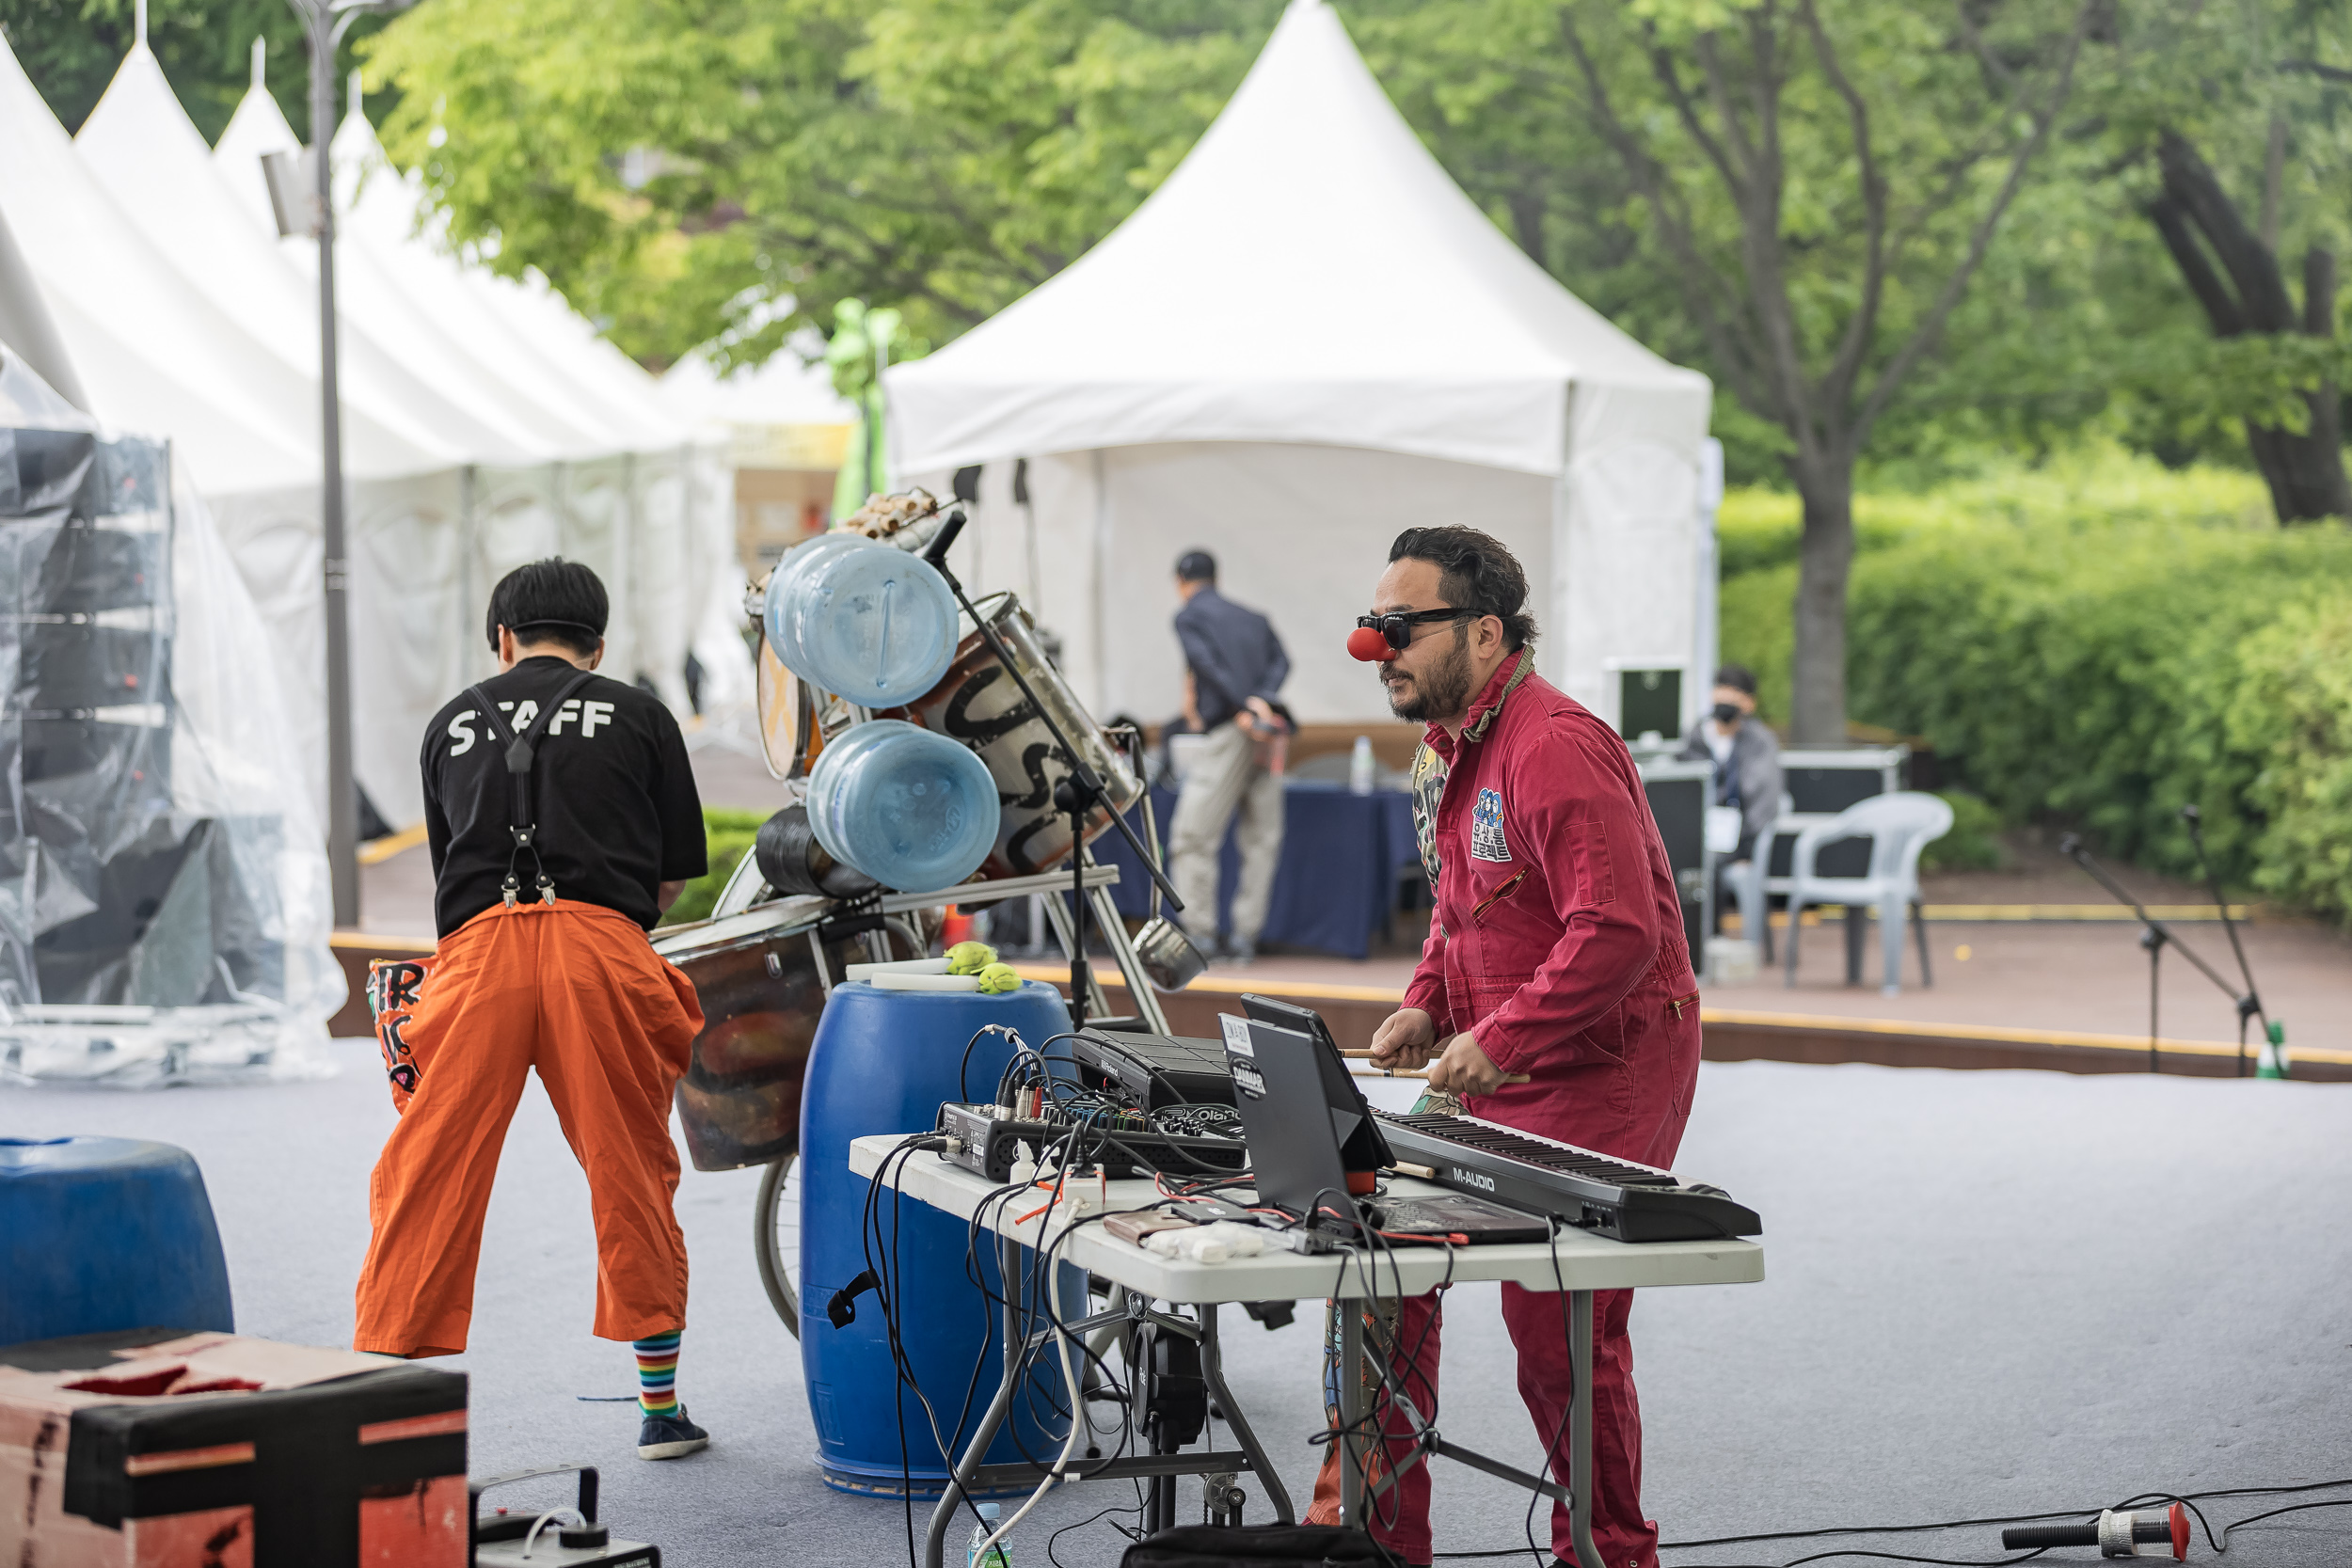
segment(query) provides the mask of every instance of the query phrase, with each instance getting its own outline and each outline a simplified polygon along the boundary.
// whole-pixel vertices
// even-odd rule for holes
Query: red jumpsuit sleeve
[[[1451,1027],[1444,968],[1447,942],[1438,911],[1433,909],[1429,930],[1421,958],[1406,990],[1400,1007],[1423,1009],[1432,1019],[1440,1044],[1454,1032]]]
[[[1578,1038],[1620,1002],[1654,965],[1663,940],[1649,879],[1647,805],[1600,751],[1600,739],[1560,725],[1514,758],[1507,788],[1516,802],[1514,829],[1541,855],[1544,886],[1563,932],[1530,981],[1473,1029],[1474,1037],[1488,1058],[1505,1071],[1526,1071],[1538,1056],[1592,1054]]]

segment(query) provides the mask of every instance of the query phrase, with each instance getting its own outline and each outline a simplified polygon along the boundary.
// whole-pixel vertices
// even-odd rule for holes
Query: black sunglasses
[[[1391,649],[1403,650],[1413,641],[1412,626],[1476,618],[1480,612],[1454,608],[1442,608],[1414,612],[1394,612],[1378,615],[1361,615],[1357,618],[1357,627],[1377,629]]]

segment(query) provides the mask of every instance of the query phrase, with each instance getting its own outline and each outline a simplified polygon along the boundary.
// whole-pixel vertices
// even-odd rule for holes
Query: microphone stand
[[[2283,1022],[2269,1020],[2262,1003],[2234,922],[2208,856],[2201,837],[2201,813],[2195,804],[2185,804],[2179,812],[2187,828],[2202,872],[2214,898],[2244,979],[2245,992],[2235,997],[2238,1024],[2237,1076],[2246,1076],[2248,1023],[2254,1018],[2262,1019],[2265,1038],[2272,1048],[2273,1059],[2280,1077],[2287,1076]]]
[[[2135,896],[2118,883],[2084,850],[2079,834],[2068,833],[2061,840],[2058,848],[2120,901],[2132,909],[2144,928],[2138,942],[2150,955],[2150,1014],[2149,1071],[2160,1072],[2158,1051],[2158,991],[2161,953],[2167,944],[2174,945],[2240,1008],[2241,1040],[2250,998],[2240,995],[2225,977],[2171,931]],[[2243,1069],[2241,1043],[2241,1076]]]
[[[1086,813],[1100,800],[1113,825],[1120,832],[1171,910],[1180,912],[1185,908],[1173,884],[1121,814],[1112,806],[1108,791],[1042,701],[996,631],[977,611],[960,581],[945,562],[947,551],[968,520],[965,508],[958,503],[922,553],[922,559],[940,572],[961,608],[973,618],[977,632],[1052,735],[1069,767],[1069,776],[1054,788],[1054,804],[1071,818],[1073,913],[1071,1006],[1073,1029],[1084,1027],[1090,971],[1087,951],[1088,915],[1083,830]]]

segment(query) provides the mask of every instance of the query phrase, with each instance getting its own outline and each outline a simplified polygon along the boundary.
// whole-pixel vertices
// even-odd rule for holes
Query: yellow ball
[[[991,945],[968,940],[954,945],[946,951],[949,974],[959,975],[977,974],[998,961],[999,954]]]
[[[987,993],[1004,993],[1018,990],[1022,983],[1021,977],[1007,964],[997,962],[990,964],[978,972],[979,990]]]

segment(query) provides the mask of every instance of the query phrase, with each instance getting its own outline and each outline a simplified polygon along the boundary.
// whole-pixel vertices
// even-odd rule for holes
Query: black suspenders
[[[526,731],[518,737],[479,684],[468,691],[503,752],[510,790],[510,831],[513,842],[508,869],[501,888],[506,908],[516,908],[520,888],[516,867],[520,853],[529,850],[538,870],[535,886],[540,901],[551,906],[556,900],[555,885],[545,870],[535,842],[537,828],[532,780],[536,743],[569,697],[592,678],[592,672],[582,671],[563,686],[538,712]]]

